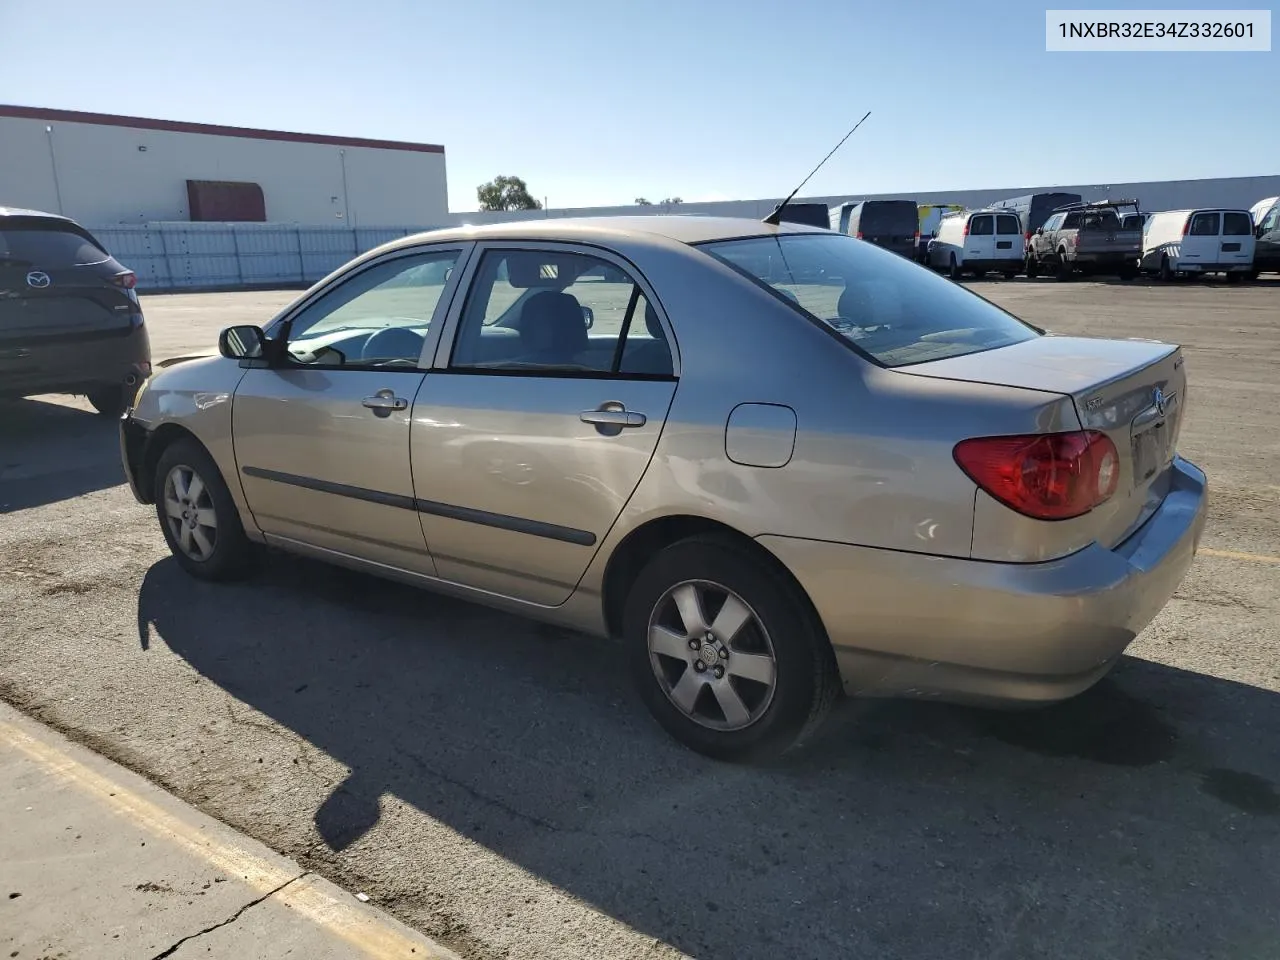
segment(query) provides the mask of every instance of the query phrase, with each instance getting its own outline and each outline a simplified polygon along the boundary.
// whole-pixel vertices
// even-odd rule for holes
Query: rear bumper
[[[832,642],[846,692],[860,695],[911,696],[980,703],[1052,702],[1076,695],[1105,675],[1136,636],[1169,600],[1193,561],[1207,514],[1207,485],[1203,472],[1180,458],[1174,461],[1171,490],[1152,517],[1123,543],[1110,551],[1096,543],[1070,556],[1043,563],[1005,564],[871,549],[844,544],[770,536],[759,540],[789,567],[811,598]]]
[[[961,265],[963,269],[989,272],[1022,271],[1024,262],[1021,253],[1001,258],[985,259],[966,258]]]
[[[1136,266],[1140,255],[1140,251],[1134,250],[1126,252],[1110,252],[1100,253],[1080,252],[1075,255],[1074,260],[1077,264],[1084,265],[1120,268],[1126,266]]]
[[[1251,262],[1209,263],[1180,261],[1177,266],[1178,270],[1188,272],[1197,272],[1246,273],[1254,269],[1255,264]]]
[[[39,340],[0,343],[0,396],[19,397],[47,393],[78,393],[106,385],[138,382],[150,373],[150,345],[145,326],[139,325],[123,335],[101,336],[43,342]]]

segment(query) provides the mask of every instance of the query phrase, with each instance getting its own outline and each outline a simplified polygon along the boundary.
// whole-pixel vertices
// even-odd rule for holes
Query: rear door
[[[1179,261],[1186,264],[1206,266],[1217,263],[1221,241],[1221,213],[1217,211],[1203,211],[1192,215],[1187,227],[1187,231],[1182,240]]]
[[[1226,267],[1243,268],[1252,264],[1254,259],[1254,244],[1253,228],[1249,213],[1242,211],[1223,211],[1222,216],[1222,229],[1219,262]]]
[[[50,365],[65,363],[66,353],[60,348],[69,343],[127,336],[139,321],[140,313],[133,290],[113,283],[113,278],[130,274],[90,237],[74,225],[59,220],[29,217],[0,218],[0,378],[10,383],[57,375],[65,378],[70,371],[47,370]]]
[[[648,285],[630,264],[602,250],[565,244],[482,244],[469,271],[467,298],[456,298],[442,347],[414,405],[412,443],[413,488],[441,578],[535,604],[558,605],[569,597],[643,475],[658,442],[677,383],[671,339]]]
[[[995,258],[995,214],[980,214],[970,217],[968,234],[964,248],[964,259],[966,263],[973,261],[989,261]]]
[[[998,259],[1020,261],[1023,255],[1023,242],[1020,222],[1015,214],[996,214],[995,255]]]

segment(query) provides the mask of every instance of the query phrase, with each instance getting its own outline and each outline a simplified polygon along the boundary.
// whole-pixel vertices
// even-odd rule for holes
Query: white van
[[[1232,282],[1252,273],[1255,249],[1253,222],[1249,211],[1242,209],[1209,208],[1203,209],[1158,212],[1150,215],[1144,226],[1143,247],[1140,269],[1169,281],[1177,276],[1193,276],[1210,273],[1224,273]]]
[[[1020,218],[1012,210],[994,209],[960,211],[944,215],[940,220],[935,236],[928,244],[928,265],[936,270],[946,270],[953,281],[968,273],[978,277],[990,271],[1002,272],[1010,280],[1023,270],[1024,239]]]

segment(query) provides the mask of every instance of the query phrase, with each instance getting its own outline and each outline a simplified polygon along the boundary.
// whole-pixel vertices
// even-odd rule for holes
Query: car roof
[[[479,225],[464,225],[425,232],[403,238],[396,245],[434,241],[514,239],[545,239],[595,241],[623,240],[640,235],[660,237],[688,244],[720,240],[799,233],[830,233],[827,228],[785,221],[775,226],[756,219],[744,218],[667,215],[647,216],[579,217],[571,218],[538,218]]]
[[[70,223],[74,222],[70,218],[57,214],[31,209],[0,206],[0,218],[7,217],[31,217],[44,218],[62,221]]]

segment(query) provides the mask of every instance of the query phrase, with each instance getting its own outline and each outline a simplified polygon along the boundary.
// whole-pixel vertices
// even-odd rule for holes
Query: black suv
[[[150,374],[150,347],[141,309],[135,290],[136,275],[113,258],[87,230],[68,218],[37,211],[0,207],[0,399],[48,393],[83,393],[102,415],[116,417],[124,411],[139,382]]]

